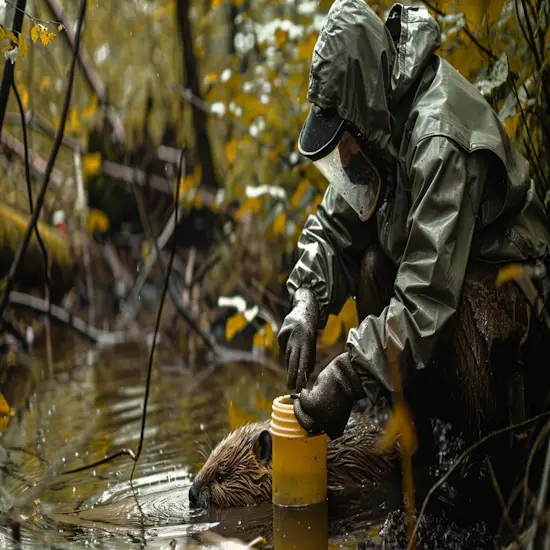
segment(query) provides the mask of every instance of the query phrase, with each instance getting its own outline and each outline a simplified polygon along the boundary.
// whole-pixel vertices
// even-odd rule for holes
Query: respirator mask
[[[313,105],[300,134],[298,145],[299,152],[310,160],[348,204],[357,214],[362,221],[368,221],[374,215],[379,201],[381,188],[381,177],[376,167],[364,153],[364,143],[362,137],[352,124],[342,119],[333,111],[320,109],[317,105]]]

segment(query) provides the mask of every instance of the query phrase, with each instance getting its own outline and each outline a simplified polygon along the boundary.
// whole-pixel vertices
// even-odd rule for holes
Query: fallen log
[[[40,221],[37,226],[43,241],[47,249],[51,264],[52,301],[59,299],[72,287],[74,280],[74,272],[75,258],[73,258],[69,249],[69,239],[54,228]],[[8,273],[26,228],[31,217],[20,213],[5,205],[0,203],[0,278],[5,277]],[[21,288],[43,290],[46,278],[43,256],[35,233],[33,233],[19,271],[16,283]]]

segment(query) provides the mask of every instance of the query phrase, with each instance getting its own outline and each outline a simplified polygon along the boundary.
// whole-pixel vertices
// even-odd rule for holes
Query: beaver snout
[[[198,488],[194,482],[191,486],[188,495],[191,508],[195,508],[199,507],[199,494],[200,488]]]

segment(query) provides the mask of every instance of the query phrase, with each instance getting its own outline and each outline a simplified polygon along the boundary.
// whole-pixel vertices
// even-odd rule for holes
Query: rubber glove
[[[311,390],[302,389],[294,401],[294,412],[299,422],[305,430],[313,434],[324,431],[331,440],[340,437],[343,433],[351,413],[354,402],[366,396],[359,378],[353,367],[348,352],[338,356],[322,370]]]
[[[310,375],[314,370],[316,355],[316,343],[319,320],[319,310],[317,302],[312,291],[304,288],[296,291],[293,298],[293,309],[285,318],[277,337],[279,346],[286,360],[287,368],[287,385],[289,389],[295,389],[299,392],[304,388]]]

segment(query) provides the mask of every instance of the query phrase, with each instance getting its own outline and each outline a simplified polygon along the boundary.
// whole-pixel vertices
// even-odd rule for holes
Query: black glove
[[[294,401],[294,412],[301,426],[313,435],[323,431],[332,439],[340,437],[343,433],[351,413],[352,407],[354,402],[366,396],[359,378],[353,367],[347,352],[336,357],[319,375],[312,389],[308,390],[303,389]]]
[[[287,385],[289,389],[296,389],[299,393],[306,384],[307,380],[315,367],[317,330],[319,322],[319,310],[317,302],[312,291],[304,288],[296,291],[293,298],[293,310],[285,317],[278,335],[278,343],[281,351],[285,356],[287,367]]]

